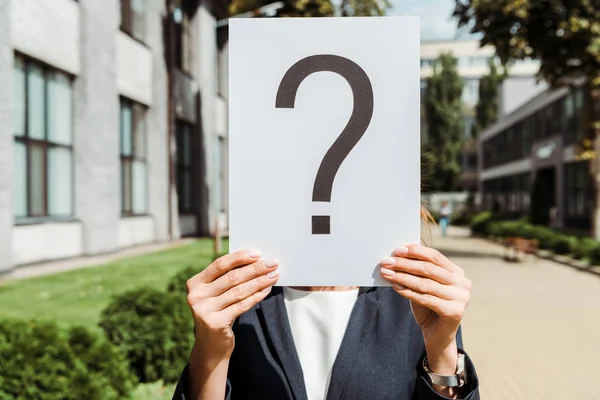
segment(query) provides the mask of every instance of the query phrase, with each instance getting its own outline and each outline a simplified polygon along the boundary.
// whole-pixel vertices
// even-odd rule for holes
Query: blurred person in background
[[[440,210],[440,217],[439,222],[443,238],[447,235],[447,230],[450,222],[450,218],[452,213],[452,209],[450,207],[448,201],[443,201]]]
[[[244,399],[307,400],[339,399],[343,400],[386,399],[409,400],[479,399],[478,379],[473,364],[462,348],[460,324],[470,299],[471,281],[465,277],[464,271],[436,250],[422,245],[413,244],[394,249],[393,256],[382,259],[380,273],[392,286],[378,287],[274,287],[279,277],[279,260],[263,259],[258,251],[238,251],[221,257],[187,282],[189,304],[194,320],[196,340],[190,357],[174,393],[173,400],[240,400]],[[422,216],[431,218],[423,209]]]

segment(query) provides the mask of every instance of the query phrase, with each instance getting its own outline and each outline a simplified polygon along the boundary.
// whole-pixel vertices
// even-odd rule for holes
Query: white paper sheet
[[[267,257],[279,257],[281,275],[278,286],[378,286],[388,284],[379,276],[380,259],[390,255],[395,247],[420,241],[420,95],[419,20],[415,17],[384,17],[380,18],[328,18],[234,19],[230,21],[229,158],[230,247],[232,251],[240,249],[258,249]],[[351,129],[323,164],[324,157],[345,128],[351,116],[358,125],[367,126],[362,135]],[[330,216],[329,234],[313,234],[313,216]],[[312,201],[327,198],[328,182],[332,183],[330,201]],[[314,190],[318,172],[320,189]],[[343,146],[351,149],[344,159]],[[369,103],[372,95],[372,112]]]

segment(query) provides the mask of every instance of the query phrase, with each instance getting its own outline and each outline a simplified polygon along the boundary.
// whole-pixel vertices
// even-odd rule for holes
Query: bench
[[[538,257],[538,241],[536,240],[519,237],[509,237],[504,240],[504,248],[505,250],[504,255],[505,259],[515,261],[521,261],[519,256],[520,254],[536,256],[536,260]],[[512,257],[509,256],[512,251]]]

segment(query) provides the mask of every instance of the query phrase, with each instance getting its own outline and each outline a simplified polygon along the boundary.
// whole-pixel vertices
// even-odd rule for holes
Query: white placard
[[[281,275],[278,286],[383,286],[388,284],[380,276],[379,261],[400,245],[420,242],[420,89],[419,20],[415,17],[385,17],[381,18],[292,18],[230,19],[229,159],[230,249],[258,249],[267,257],[279,258]],[[329,233],[313,233],[313,216],[317,216],[316,232],[327,232],[326,216],[330,216]],[[331,197],[327,200],[330,185]]]

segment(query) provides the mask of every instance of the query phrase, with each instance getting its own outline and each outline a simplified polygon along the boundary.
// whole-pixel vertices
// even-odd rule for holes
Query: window
[[[547,116],[549,123],[551,127],[550,130],[549,135],[562,135],[564,131],[565,125],[564,113],[563,112],[565,107],[564,104],[564,98],[556,101],[550,106],[547,107]]]
[[[64,217],[73,215],[73,197],[72,146],[73,139],[72,94],[71,78],[66,74],[26,59],[16,56],[13,72],[13,98],[14,106],[13,133],[15,138],[14,149],[14,214],[16,218],[31,217]]]
[[[534,141],[538,141],[543,139],[545,136],[546,125],[542,111],[537,111],[534,116],[535,120],[535,124]]]
[[[194,212],[193,191],[193,166],[192,162],[193,146],[193,126],[178,120],[176,124],[177,163],[177,179],[178,207],[180,213],[190,213]]]
[[[175,50],[177,67],[181,70],[189,73],[192,69],[192,61],[193,53],[192,36],[190,18],[183,8],[180,6],[174,10],[173,16],[175,24]]]
[[[473,116],[464,116],[463,121],[464,130],[464,134],[465,138],[472,138],[473,136],[473,129],[475,121]]]
[[[531,153],[533,134],[535,128],[533,119],[530,115],[523,123],[522,131],[523,143],[523,157],[529,157]]]
[[[467,169],[472,170],[477,169],[477,163],[478,159],[477,158],[477,154],[468,154],[467,156],[466,163]]]
[[[143,42],[145,39],[145,16],[146,0],[121,0],[120,17],[120,26],[121,30],[136,39]]]
[[[565,140],[565,144],[572,144],[575,136],[575,114],[574,95],[571,93],[565,97],[563,105],[564,105],[563,114],[564,121],[563,124],[563,132]]]
[[[523,122],[521,121],[516,124],[514,128],[515,140],[515,146],[514,150],[515,154],[515,160],[523,158],[525,155],[524,145]]]
[[[220,202],[221,212],[225,212],[228,208],[228,194],[227,190],[228,186],[227,181],[227,154],[228,152],[226,140],[223,136],[219,136],[219,148],[218,150],[220,154],[220,175],[219,177],[221,181],[221,197]]]
[[[214,142],[214,164],[216,168],[216,178],[214,190],[214,201],[220,212],[226,211],[227,207],[227,164],[227,155],[226,138],[219,136],[217,141]]]
[[[592,205],[593,201],[592,190],[592,180],[589,171],[589,162],[577,162],[564,165],[566,211],[565,226],[577,229],[590,229],[591,225]]]
[[[469,106],[473,106],[477,104],[479,96],[479,80],[475,79],[468,79],[463,81],[464,85],[463,89],[462,98],[463,102]]]
[[[420,62],[421,67],[423,68],[428,67],[432,67],[435,62],[435,60],[433,59],[421,59]]]
[[[121,99],[120,110],[120,137],[121,171],[121,204],[122,214],[127,216],[147,214],[147,179],[145,117],[145,109],[142,105],[125,99]]]
[[[587,136],[588,136],[589,122],[588,103],[586,87],[580,87],[575,91],[574,98],[576,117],[575,140],[578,142],[582,140]]]
[[[466,57],[460,57],[458,61],[459,66],[465,67],[474,66],[487,66],[490,60],[490,57],[472,56],[468,56]]]
[[[518,178],[518,182],[520,194],[520,201],[519,199],[520,207],[520,211],[524,213],[529,211],[530,203],[530,173],[523,173]]]
[[[425,93],[427,88],[428,82],[426,79],[421,79],[420,82],[420,90],[422,102],[424,99]]]

